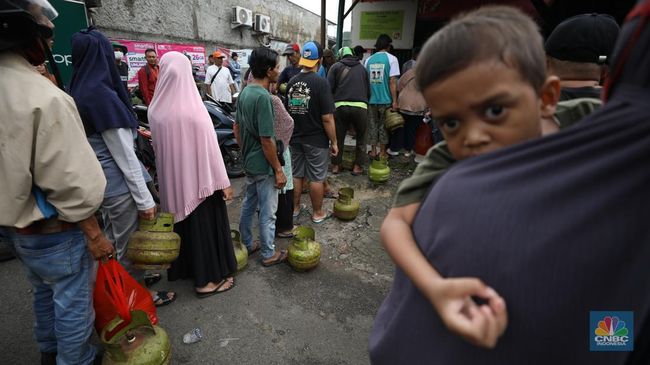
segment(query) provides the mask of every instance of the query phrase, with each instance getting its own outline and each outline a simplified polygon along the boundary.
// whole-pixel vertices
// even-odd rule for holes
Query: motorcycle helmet
[[[52,20],[59,16],[57,12],[47,0],[0,0],[0,50],[10,49],[31,42],[35,39],[39,38],[43,40],[52,38],[54,26]]]

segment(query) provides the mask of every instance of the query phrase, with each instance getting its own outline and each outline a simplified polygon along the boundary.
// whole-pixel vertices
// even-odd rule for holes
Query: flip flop
[[[170,304],[176,300],[177,294],[173,292],[173,295],[170,299],[168,295],[171,292],[165,291],[157,291],[154,298],[153,299],[154,304],[156,307],[160,307],[165,306]],[[162,302],[158,303],[159,300],[162,300]]]
[[[270,267],[284,262],[287,260],[288,254],[286,250],[282,250],[281,252],[280,250],[280,255],[274,260],[265,262],[263,259],[261,262],[262,266],[266,267]]]
[[[220,294],[228,291],[235,287],[235,281],[233,280],[231,284],[232,284],[229,288],[222,290],[218,290],[228,283],[228,278],[226,278],[214,289],[210,291],[206,292],[201,292],[195,291],[198,298],[205,298],[216,294]]]
[[[359,172],[351,171],[351,175],[356,176],[360,176],[364,174],[364,171],[363,170]]]
[[[324,193],[324,198],[334,199],[338,199],[338,196],[334,193],[331,191],[327,191],[329,192]]]
[[[150,287],[160,281],[162,277],[161,274],[157,273],[148,273],[150,274],[146,274],[144,278],[145,284],[148,287]]]
[[[295,236],[294,233],[290,232],[291,233],[283,233],[281,232],[276,234],[276,236],[279,238],[293,238]]]
[[[257,252],[261,249],[261,242],[258,240],[256,240],[252,243],[254,244],[253,249],[248,252],[248,256],[250,256]]]
[[[301,204],[298,212],[297,214],[294,210],[293,214],[293,218],[296,219],[304,212],[302,211],[306,211],[306,206],[305,204]]]
[[[325,216],[319,219],[314,220],[312,215],[312,222],[315,224],[319,224],[329,219],[333,216],[332,212],[328,211]]]

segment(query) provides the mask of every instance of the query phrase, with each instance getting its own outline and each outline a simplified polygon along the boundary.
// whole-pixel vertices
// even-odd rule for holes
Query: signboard
[[[137,74],[138,70],[146,65],[145,51],[148,49],[155,49],[155,44],[152,42],[145,42],[125,40],[112,40],[120,43],[127,47],[128,53],[124,57],[123,61],[125,61],[129,67],[128,80],[127,85],[131,87],[138,85]]]
[[[72,72],[71,41],[72,35],[82,29],[88,27],[88,19],[87,21],[85,6],[83,1],[55,0],[51,0],[50,2],[60,15],[52,22],[55,26],[54,33],[54,42],[52,50],[54,60],[56,63],[63,81],[64,85],[68,85],[71,78]]]
[[[381,34],[388,34],[392,39],[394,49],[411,49],[413,45],[416,19],[418,7],[418,0],[404,0],[399,1],[363,2],[358,4],[352,11],[352,22],[350,38],[353,45],[360,45],[367,49],[373,49],[377,38]]]
[[[235,52],[238,54],[238,58],[237,62],[241,65],[242,68],[247,68],[248,66],[248,60],[252,52],[252,49],[238,49],[236,50],[234,49],[230,51],[232,52],[230,53]]]
[[[359,39],[368,40],[376,40],[380,34],[388,34],[395,41],[402,39],[404,18],[404,10],[395,10],[393,11],[365,11],[361,12],[359,35]]]
[[[115,39],[111,39],[111,41],[116,41],[127,47],[128,52],[125,56],[125,61],[129,67],[128,82],[128,87],[133,87],[138,85],[137,73],[146,63],[145,51],[148,49],[155,49],[159,59],[167,52],[176,51],[188,55],[191,59],[192,65],[198,67],[197,75],[203,78],[205,74],[206,62],[205,47],[196,45],[161,43]]]
[[[172,51],[176,51],[184,54],[190,57],[192,65],[198,67],[197,75],[201,77],[205,76],[206,63],[205,47],[196,45],[176,44],[156,44],[157,53],[159,58],[163,56],[166,53]]]

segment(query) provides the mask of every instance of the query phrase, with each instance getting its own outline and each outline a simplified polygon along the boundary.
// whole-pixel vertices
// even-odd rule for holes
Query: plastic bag
[[[426,155],[427,151],[434,145],[433,137],[432,122],[428,123],[420,123],[416,131],[415,143],[413,148],[416,154],[422,155]]]
[[[94,302],[94,307],[96,315],[95,320],[95,327],[98,333],[102,331],[106,325],[118,316],[124,320],[127,325],[131,320],[130,310],[141,310],[147,313],[152,325],[157,324],[158,320],[157,318],[156,309],[149,291],[132,278],[124,268],[120,265],[116,259],[110,259],[106,261],[100,261],[97,276],[93,298]]]

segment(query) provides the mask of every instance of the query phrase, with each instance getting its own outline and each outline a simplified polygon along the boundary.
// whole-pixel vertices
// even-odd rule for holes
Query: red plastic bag
[[[98,333],[101,333],[105,326],[117,316],[121,318],[128,324],[131,320],[130,310],[141,310],[146,312],[152,324],[155,325],[158,321],[156,313],[156,309],[149,291],[132,278],[124,268],[120,265],[116,259],[110,259],[104,262],[100,260],[93,297],[96,316],[95,319],[95,327]]]
[[[425,155],[427,152],[434,144],[432,132],[432,126],[428,123],[420,123],[416,131],[415,143],[414,144],[414,150],[417,154],[421,155]]]

